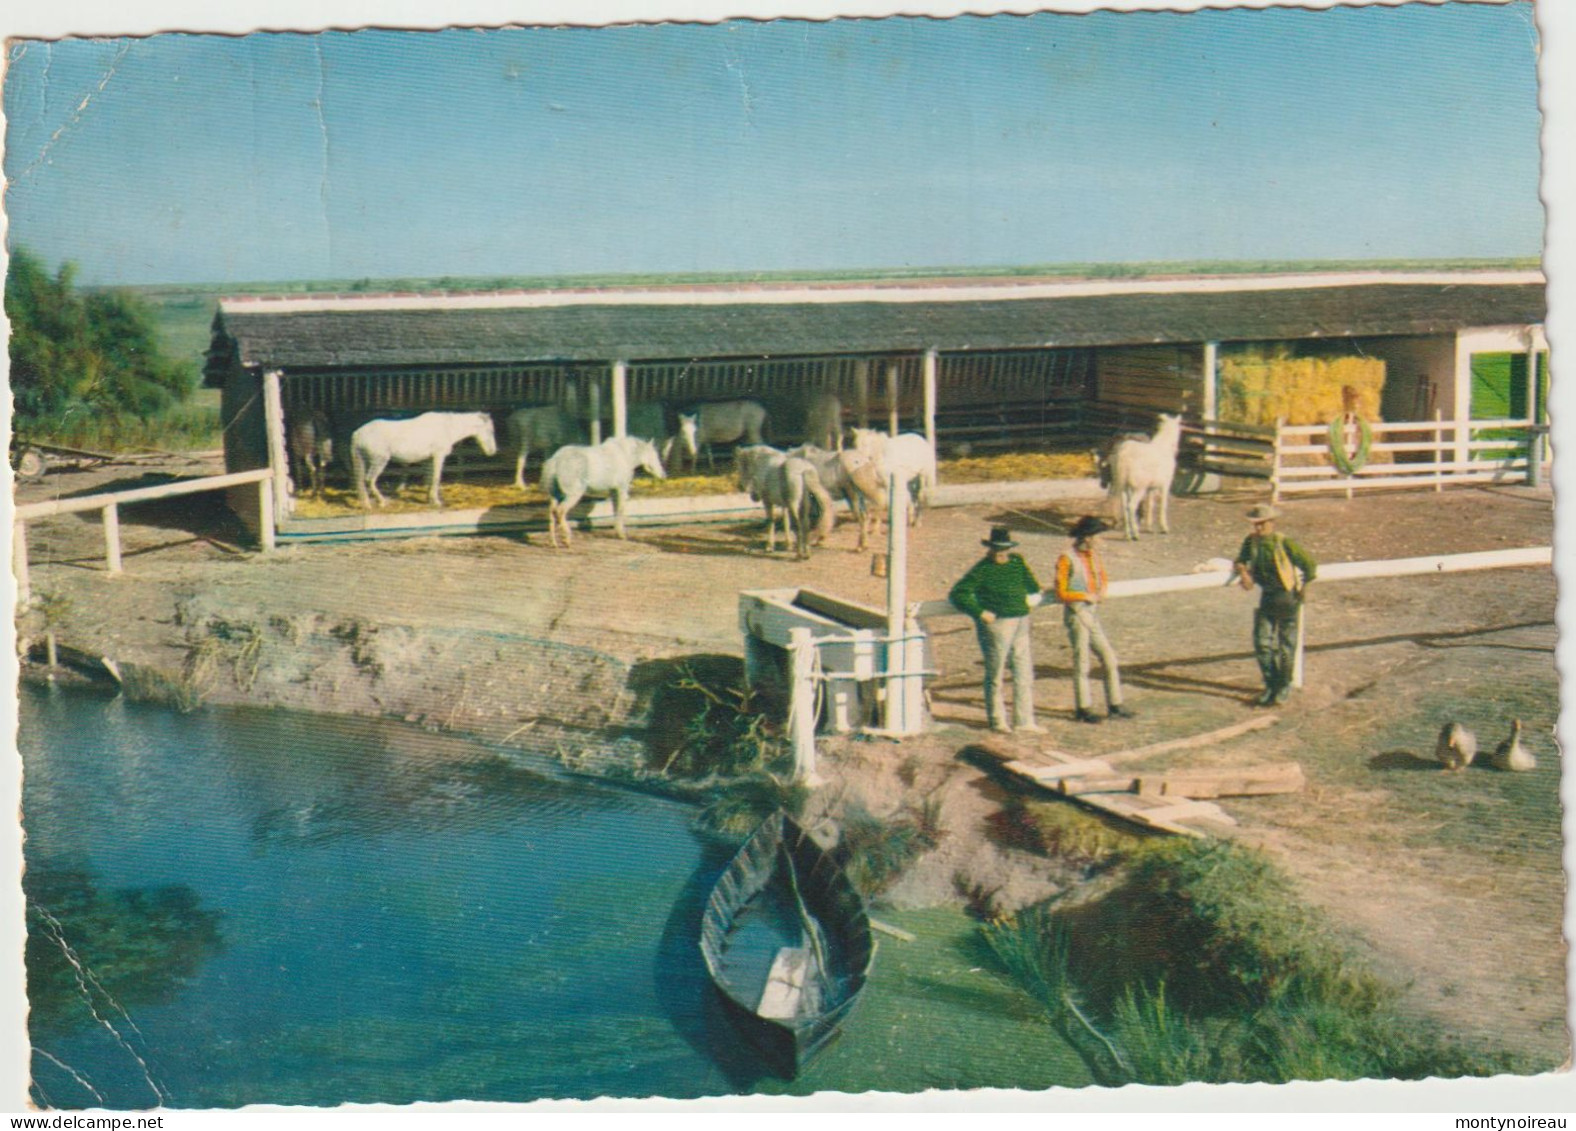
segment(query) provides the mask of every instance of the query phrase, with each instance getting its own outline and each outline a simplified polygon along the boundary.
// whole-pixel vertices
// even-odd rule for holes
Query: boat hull
[[[791,1079],[836,1038],[866,985],[874,951],[866,905],[840,867],[792,818],[780,813],[764,821],[727,866],[710,895],[702,920],[701,950],[713,983],[735,1024],[777,1073]]]

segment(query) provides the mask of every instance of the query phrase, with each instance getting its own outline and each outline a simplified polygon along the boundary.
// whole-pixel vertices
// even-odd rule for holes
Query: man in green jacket
[[[1252,590],[1256,583],[1262,594],[1254,617],[1253,640],[1255,653],[1266,688],[1255,704],[1261,706],[1283,704],[1289,699],[1292,687],[1302,604],[1306,585],[1316,577],[1317,563],[1299,544],[1274,530],[1279,513],[1272,505],[1256,505],[1247,514],[1253,530],[1244,541],[1234,564],[1242,588]]]
[[[974,619],[985,668],[984,688],[989,726],[996,732],[1009,732],[1005,711],[1003,679],[1010,664],[1013,686],[1013,725],[1018,732],[1043,733],[1044,729],[1035,722],[1033,704],[1033,669],[1029,612],[1043,601],[1042,588],[1022,556],[1011,552],[1017,545],[1006,526],[992,527],[990,537],[981,543],[991,551],[950,590],[950,603]]]

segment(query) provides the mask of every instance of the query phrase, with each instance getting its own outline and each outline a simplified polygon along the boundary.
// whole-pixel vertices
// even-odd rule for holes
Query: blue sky
[[[587,28],[255,34],[13,43],[5,87],[8,238],[52,262],[73,259],[88,282],[210,282],[394,276],[797,270],[1195,259],[1529,256],[1542,247],[1535,36],[1530,3],[1146,12]]]

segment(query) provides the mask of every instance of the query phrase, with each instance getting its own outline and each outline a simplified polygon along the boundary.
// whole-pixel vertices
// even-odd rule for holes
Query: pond
[[[702,902],[726,858],[692,832],[692,809],[672,801],[538,771],[480,745],[384,722],[260,710],[204,710],[188,716],[93,694],[24,687],[20,703],[34,1101],[45,1106],[131,1108],[645,1096],[692,1097],[727,1093],[1078,1084],[1088,1077],[1015,991],[981,965],[967,920],[954,911],[898,916],[921,937],[877,958],[876,976],[843,1040],[799,1082],[771,1078],[728,1026],[695,950]]]

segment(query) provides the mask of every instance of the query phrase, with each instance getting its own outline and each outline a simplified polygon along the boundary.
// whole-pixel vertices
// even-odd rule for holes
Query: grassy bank
[[[1501,1048],[1473,1045],[1396,1010],[1401,988],[1383,981],[1358,961],[1326,918],[1300,900],[1290,880],[1262,853],[1230,842],[1174,841],[1150,842],[1132,856],[1124,878],[1100,898],[1072,906],[1040,904],[981,931],[999,966],[1044,1012],[1047,1022],[1079,1050],[1097,1081],[1113,1085],[1427,1078],[1533,1073],[1555,1067]]]

